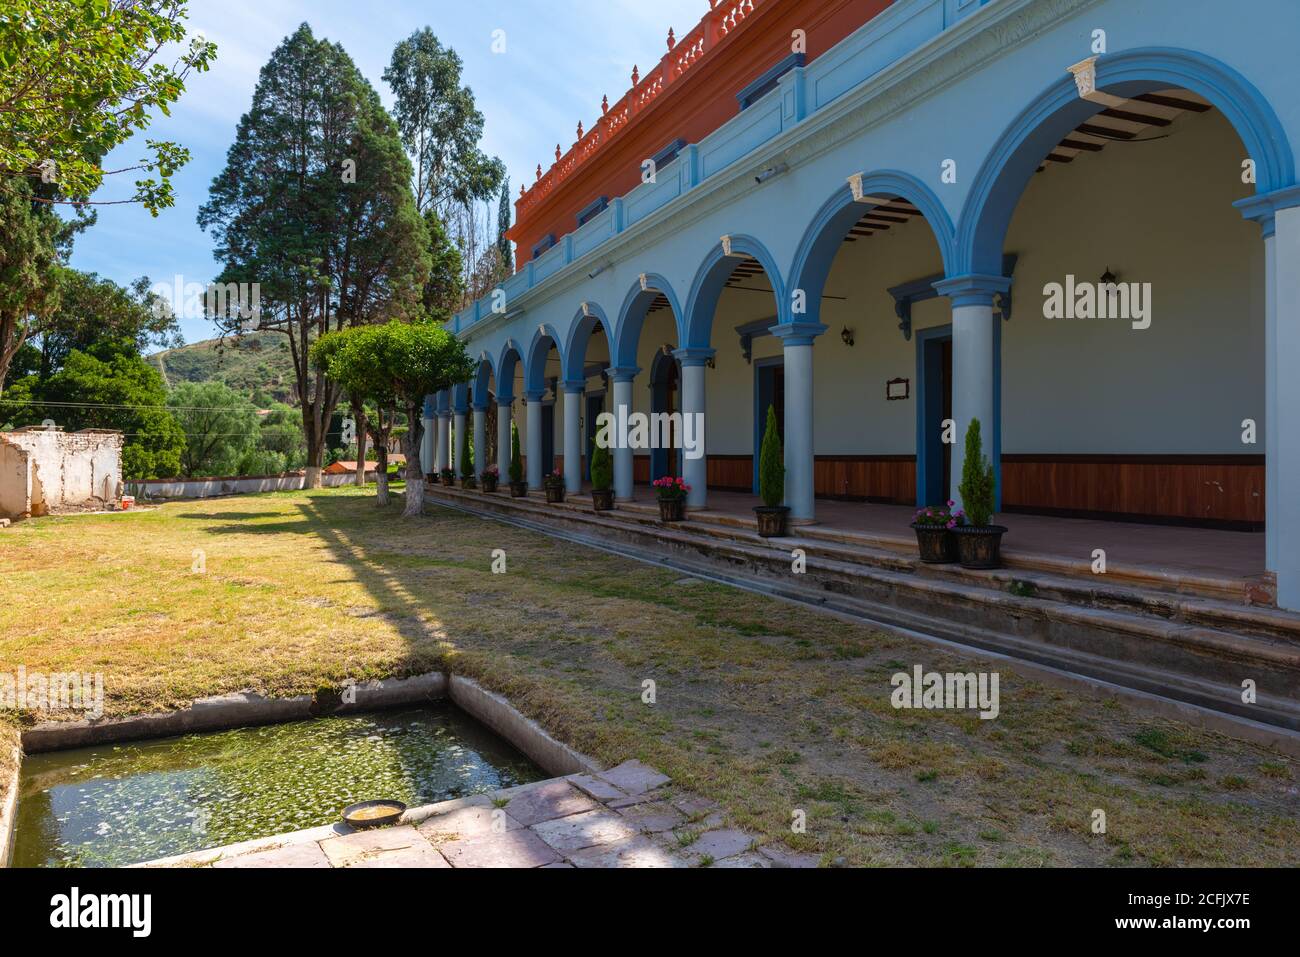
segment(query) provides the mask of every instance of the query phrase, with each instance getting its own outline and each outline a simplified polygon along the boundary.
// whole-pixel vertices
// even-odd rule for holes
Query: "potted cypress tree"
[[[455,476],[454,472],[450,467],[444,466],[439,473],[440,482],[445,487],[454,487]]]
[[[963,567],[984,569],[1000,567],[1000,540],[1007,529],[1003,526],[991,524],[994,506],[994,472],[992,464],[983,454],[980,421],[972,418],[966,433],[962,479],[958,486],[964,508],[953,514],[958,524],[951,530],[956,537],[960,563]]]
[[[774,407],[769,405],[764,433],[761,444],[759,468],[759,492],[764,504],[755,508],[759,535],[765,537],[783,536],[787,534],[789,508],[781,504],[784,497],[784,475],[783,454]]]
[[[461,476],[461,485],[463,489],[472,489],[476,487],[476,481],[474,467],[473,452],[471,448],[468,429],[464,429],[461,436],[460,449],[458,457]]]
[[[521,457],[519,434],[517,424],[512,421],[511,426],[511,458],[508,469],[510,493],[512,497],[524,497],[527,493],[527,484],[523,479],[523,465]]]
[[[612,459],[608,448],[597,442],[592,449],[590,469],[592,486],[593,507],[597,511],[613,509],[612,472]]]
[[[496,493],[499,480],[499,471],[497,465],[490,465],[481,473],[480,478],[484,493]]]

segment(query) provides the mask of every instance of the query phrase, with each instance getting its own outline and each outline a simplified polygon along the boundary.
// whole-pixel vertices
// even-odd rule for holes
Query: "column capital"
[[[636,375],[641,371],[639,367],[631,366],[620,367],[615,366],[607,368],[606,372],[610,379],[615,382],[632,382]]]
[[[478,413],[486,413],[489,408],[489,403],[485,402],[473,402],[470,407],[473,412]]]
[[[685,347],[674,350],[673,355],[680,362],[683,367],[698,366],[705,365],[715,354],[716,349],[703,347]]]
[[[499,395],[495,397],[498,408],[507,408],[513,405],[513,397],[508,395]]]
[[[1261,226],[1263,238],[1268,239],[1274,234],[1276,213],[1280,210],[1300,206],[1300,186],[1291,186],[1265,193],[1250,196],[1233,203],[1245,219],[1256,222]]]
[[[524,393],[524,398],[528,403],[532,404],[541,402],[544,398],[546,394],[546,389],[527,389]]]
[[[780,323],[769,328],[769,332],[774,336],[783,340],[783,346],[811,346],[817,337],[826,331],[828,327],[820,322],[804,322],[796,322]]]
[[[559,390],[567,394],[581,393],[585,390],[586,384],[585,380],[564,380],[556,384]]]
[[[934,288],[940,295],[950,298],[953,307],[976,305],[992,306],[995,297],[1010,290],[1012,280],[1008,277],[988,274],[971,273],[964,275],[946,278],[932,284]]]
[[[437,411],[437,417],[440,419],[449,420],[452,416],[452,411],[448,408],[442,408]]]

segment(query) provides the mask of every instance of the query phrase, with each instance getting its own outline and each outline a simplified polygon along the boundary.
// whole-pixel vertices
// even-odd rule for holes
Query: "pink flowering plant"
[[[665,476],[653,481],[652,484],[660,501],[672,501],[684,499],[692,488],[681,477]]]
[[[543,483],[547,486],[560,486],[564,484],[564,479],[562,471],[558,468],[553,470],[544,476]]]
[[[954,507],[956,503],[950,499],[944,506],[927,506],[915,511],[912,524],[922,526],[954,528],[965,523],[965,516],[963,510]]]
[[[499,470],[497,465],[490,465],[483,471],[482,476],[485,477],[499,478]]]

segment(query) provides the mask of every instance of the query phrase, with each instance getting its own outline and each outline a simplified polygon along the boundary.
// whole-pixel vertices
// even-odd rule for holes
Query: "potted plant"
[[[608,448],[597,442],[592,449],[590,468],[592,487],[593,508],[597,511],[613,509],[612,470],[612,458]]]
[[[441,484],[446,487],[450,487],[454,486],[455,476],[453,470],[449,467],[443,467],[439,473]]]
[[[543,484],[548,504],[564,503],[565,487],[563,476],[559,469],[555,469],[546,475],[543,480]]]
[[[499,471],[497,465],[490,465],[482,472],[480,476],[483,491],[489,493],[496,493],[499,480]]]
[[[963,517],[962,509],[953,510],[954,502],[950,500],[943,506],[927,506],[915,511],[912,526],[916,534],[921,561],[927,563],[951,563],[958,561],[958,550],[957,539],[953,532]]]
[[[477,484],[475,476],[473,452],[471,447],[468,429],[462,429],[460,448],[458,459],[461,475],[462,489],[474,489]]]
[[[1002,535],[1007,531],[1006,527],[991,524],[994,505],[994,473],[992,463],[983,455],[980,423],[978,419],[972,419],[966,433],[965,456],[959,488],[964,510],[952,531],[957,539],[960,564],[965,568],[1000,568],[1000,543]]]
[[[519,435],[517,425],[512,421],[511,426],[511,458],[508,469],[510,493],[513,498],[524,497],[527,493],[527,484],[523,479],[523,465],[521,457]]]
[[[784,476],[783,453],[774,408],[769,404],[764,435],[761,444],[759,470],[759,491],[764,504],[755,508],[759,535],[763,537],[783,536],[787,534],[789,508],[781,504],[784,497]]]
[[[652,484],[656,490],[660,510],[661,520],[665,522],[682,521],[685,516],[685,504],[690,488],[681,477],[665,476],[655,480]]]

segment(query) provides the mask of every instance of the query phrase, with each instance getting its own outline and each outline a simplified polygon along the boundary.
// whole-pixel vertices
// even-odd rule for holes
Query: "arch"
[[[697,271],[688,297],[684,319],[679,320],[686,333],[679,340],[683,348],[708,348],[710,344],[711,328],[721,291],[740,258],[751,257],[759,262],[771,283],[777,306],[778,323],[787,321],[789,310],[782,276],[773,256],[760,241],[749,235],[738,234],[730,236],[731,256],[726,255],[720,242],[712,248]]]
[[[999,275],[1003,244],[1010,222],[1026,185],[1044,155],[1073,129],[1100,110],[1100,104],[1079,97],[1073,77],[1067,74],[1047,87],[1010,124],[984,162],[962,209],[957,235],[956,264],[950,275],[975,273]],[[1263,194],[1295,184],[1294,158],[1282,124],[1261,92],[1232,68],[1204,54],[1173,48],[1141,48],[1100,57],[1096,62],[1096,89],[1118,96],[1131,97],[1162,88],[1180,87],[1201,95],[1222,112],[1235,129],[1256,165],[1256,193]]]
[[[617,367],[630,368],[636,366],[636,353],[644,321],[650,306],[658,295],[663,294],[668,300],[674,316],[679,342],[681,341],[683,314],[671,283],[659,273],[646,272],[644,290],[640,278],[627,293],[621,306],[611,345],[611,364]]]
[[[553,345],[559,354],[561,370],[564,370],[564,355],[561,349],[562,340],[552,324],[542,323],[535,332],[524,359],[524,379],[526,392],[538,392],[545,389],[545,370],[546,360]]]
[[[513,391],[516,369],[522,361],[522,353],[515,339],[508,339],[503,345],[496,366],[497,397],[499,401],[514,399]]]
[[[662,413],[680,411],[681,367],[677,357],[659,350],[655,354],[650,366],[649,381],[651,392],[651,413]],[[676,449],[666,449],[655,444],[651,450],[650,477],[652,481],[664,476],[680,474],[680,458]]]
[[[874,205],[855,201],[848,183],[838,188],[822,205],[808,226],[796,250],[789,274],[790,290],[803,289],[807,295],[807,313],[799,319],[810,322],[819,322],[821,297],[828,275],[845,236],[867,209]],[[885,196],[905,199],[920,209],[939,247],[946,275],[954,263],[955,231],[948,211],[932,190],[911,174],[895,170],[881,170],[862,176],[862,194],[866,196]]]
[[[614,339],[612,329],[604,310],[597,303],[586,302],[577,311],[571,324],[569,335],[562,352],[565,361],[562,366],[562,378],[567,381],[585,381],[585,367],[587,347],[591,336],[597,326],[603,329],[612,357]]]
[[[470,399],[473,405],[482,407],[487,405],[489,400],[489,380],[495,378],[495,365],[489,353],[484,351],[480,356],[472,382]]]

